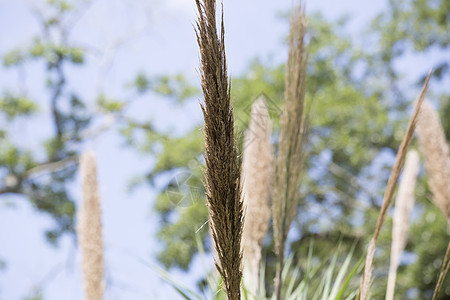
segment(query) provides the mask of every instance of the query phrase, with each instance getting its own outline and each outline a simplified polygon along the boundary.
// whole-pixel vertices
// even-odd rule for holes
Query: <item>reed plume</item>
[[[392,242],[391,246],[390,263],[388,278],[388,282],[386,294],[386,300],[393,300],[394,296],[396,277],[401,254],[405,248],[409,226],[409,222],[410,214],[414,205],[414,193],[419,167],[419,154],[414,150],[410,150],[406,157],[405,164],[396,199],[393,219]]]
[[[425,164],[425,169],[428,175],[428,183],[433,195],[432,199],[436,206],[441,210],[450,226],[450,153],[448,144],[445,138],[445,133],[438,114],[427,101],[425,101],[418,120],[417,129],[417,133],[419,144],[419,148],[423,156]]]
[[[198,19],[196,23],[196,34],[201,56],[201,83],[204,101],[201,105],[205,123],[204,127],[205,147],[204,154],[206,165],[204,172],[205,179],[204,183],[209,213],[211,230],[217,255],[216,267],[223,279],[228,299],[235,300],[240,299],[240,286],[242,275],[242,261],[241,242],[244,220],[243,203],[241,198],[240,165],[237,146],[234,134],[234,123],[233,110],[230,102],[230,87],[227,72],[224,37],[223,8],[222,15],[220,36],[218,35],[216,25],[216,0],[196,0],[198,12]]]
[[[397,153],[395,162],[390,175],[384,197],[383,202],[377,222],[373,237],[369,243],[368,248],[363,275],[361,279],[357,300],[363,300],[367,299],[369,291],[371,279],[374,255],[377,241],[380,231],[392,202],[392,196],[394,192],[400,172],[404,162],[407,151],[412,140],[418,117],[419,112],[424,99],[425,94],[431,74],[431,70],[426,79],[418,99],[414,112],[409,121],[407,129],[399,149]]]
[[[288,62],[286,66],[285,85],[285,106],[281,120],[281,125],[278,155],[274,180],[272,209],[275,246],[278,262],[275,286],[276,298],[281,300],[282,278],[282,271],[284,263],[284,256],[285,244],[290,226],[295,215],[299,197],[299,179],[304,159],[304,153],[303,149],[306,123],[305,104],[306,80],[306,69],[309,53],[305,46],[306,22],[304,7],[301,2],[292,12],[290,23],[289,46]]]
[[[448,144],[445,138],[445,133],[438,114],[426,100],[419,116],[417,128],[417,133],[419,144],[419,148],[424,158],[426,171],[428,175],[428,184],[433,195],[432,199],[435,204],[442,212],[447,219],[448,228],[450,229],[450,153]],[[449,242],[440,273],[438,281],[436,285],[432,300],[436,299],[450,266],[450,242]]]
[[[243,155],[242,177],[243,185],[244,205],[246,209],[246,214],[243,235],[243,249],[245,265],[248,269],[249,279],[248,289],[253,295],[257,295],[258,290],[260,264],[263,239],[268,231],[270,215],[269,194],[269,190],[273,169],[273,150],[270,142],[271,128],[268,109],[264,97],[260,96],[254,103],[252,107],[250,123],[245,135],[245,145]]]
[[[95,157],[93,151],[87,151],[81,156],[80,167],[82,179],[83,195],[83,200],[79,217],[79,222],[77,227],[78,239],[82,254],[83,285],[87,300],[102,300],[104,290],[103,279],[104,270],[103,255],[103,248],[100,198],[98,188]]]

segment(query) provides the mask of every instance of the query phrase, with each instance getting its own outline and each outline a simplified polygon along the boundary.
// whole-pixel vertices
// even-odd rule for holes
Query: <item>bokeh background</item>
[[[198,290],[201,279],[214,268],[211,255],[199,255],[195,237],[199,235],[207,251],[210,247],[201,182],[202,149],[199,71],[199,57],[194,30],[196,16],[194,0],[47,0],[0,0],[0,189],[0,299],[83,299],[79,254],[73,229],[82,195],[76,156],[89,147],[96,152],[102,201],[106,268],[106,299],[178,299],[171,286],[162,279],[158,269],[166,269],[172,278]],[[317,257],[322,258],[330,256],[330,246],[341,238],[350,246],[357,240],[363,246],[373,229],[385,185],[414,100],[428,70],[434,68],[428,97],[440,114],[448,139],[450,135],[450,54],[449,41],[450,4],[447,0],[347,1],[318,0],[305,3],[311,29],[311,52],[309,97],[313,99],[311,137],[305,182],[297,220],[289,238],[292,251],[301,258],[311,239],[317,241]],[[270,99],[276,134],[277,108],[282,106],[283,66],[287,56],[288,15],[294,2],[285,0],[224,0],[227,56],[239,131],[245,129],[248,122],[251,102],[262,92]],[[399,299],[424,299],[430,297],[448,238],[444,217],[431,204],[424,171],[417,193],[418,202],[413,214],[413,233],[402,261],[398,286]],[[386,228],[378,257],[380,269],[376,274],[374,298],[380,297],[385,284],[390,231]],[[273,257],[268,236],[265,255],[269,265]],[[442,297],[450,297],[450,287]]]

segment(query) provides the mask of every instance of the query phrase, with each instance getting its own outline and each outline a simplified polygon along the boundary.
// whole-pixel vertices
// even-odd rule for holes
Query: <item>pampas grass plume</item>
[[[373,265],[373,261],[376,245],[376,243],[386,216],[392,203],[392,196],[395,190],[400,172],[404,163],[406,154],[413,138],[420,109],[422,105],[431,75],[431,70],[426,79],[417,101],[415,109],[408,123],[408,126],[396,156],[396,159],[389,178],[384,196],[383,203],[381,207],[374,233],[368,247],[363,275],[361,279],[359,290],[356,299],[359,300],[364,300],[368,299]]]
[[[396,277],[398,267],[401,254],[405,248],[409,226],[409,221],[411,212],[414,205],[414,193],[419,167],[419,154],[414,150],[410,150],[406,157],[405,164],[396,199],[393,219],[392,242],[391,247],[390,264],[388,278],[388,282],[386,294],[386,300],[393,300],[394,296]]]
[[[225,50],[223,12],[222,16],[220,37],[217,32],[216,19],[216,0],[196,0],[198,12],[198,20],[196,24],[196,34],[201,56],[201,84],[204,98],[204,102],[201,106],[205,123],[204,127],[205,147],[204,155],[206,163],[206,167],[204,171],[206,196],[209,210],[210,226],[217,255],[216,267],[223,279],[228,299],[233,300],[239,300],[242,275],[242,261],[241,242],[244,220],[243,202],[241,198],[240,165],[237,146],[234,134],[234,117],[230,97],[229,80],[227,73]]]
[[[249,284],[248,288],[253,295],[257,295],[257,291],[259,280],[259,272],[263,239],[268,231],[270,215],[269,195],[269,191],[273,169],[273,151],[270,143],[271,127],[267,105],[263,96],[260,96],[254,103],[252,107],[250,123],[245,135],[245,142],[244,146],[242,174],[243,186],[244,204],[246,208],[246,215],[243,234],[243,249],[245,265],[248,269],[249,279]]]
[[[288,62],[286,66],[285,85],[285,106],[281,121],[279,148],[274,181],[272,209],[275,250],[278,261],[277,272],[275,280],[275,287],[276,299],[282,299],[281,291],[282,287],[282,272],[284,261],[285,244],[290,226],[295,216],[299,197],[299,179],[302,172],[304,157],[304,144],[306,121],[305,104],[306,82],[306,70],[309,54],[305,41],[306,29],[306,20],[304,8],[300,0],[300,5],[292,10],[290,26]]]
[[[450,155],[449,146],[446,140],[444,131],[438,114],[426,100],[419,116],[417,130],[417,134],[419,142],[419,148],[423,156],[425,163],[425,168],[428,175],[428,183],[433,195],[432,199],[435,204],[442,212],[447,219],[448,228],[450,229]],[[432,299],[437,299],[439,291],[450,268],[450,243],[449,241],[440,272],[439,278],[434,291]]]
[[[419,116],[419,118],[416,131],[419,143],[419,148],[423,156],[425,163],[425,169],[428,175],[428,183],[433,195],[433,201],[442,212],[450,225],[450,153],[448,144],[445,138],[445,134],[438,114],[426,100]]]
[[[91,151],[87,151],[81,156],[80,165],[82,179],[83,199],[77,228],[78,240],[82,253],[83,286],[87,300],[99,300],[103,299],[104,286],[103,281],[104,268],[103,255],[102,227],[101,220],[101,211],[100,198],[98,188],[96,165],[94,153]]]

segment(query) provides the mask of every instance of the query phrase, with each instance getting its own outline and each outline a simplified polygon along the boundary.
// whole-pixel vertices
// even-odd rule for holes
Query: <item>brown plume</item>
[[[229,79],[227,73],[224,38],[223,11],[222,17],[220,37],[217,33],[216,18],[216,0],[196,0],[198,12],[198,20],[196,24],[196,34],[201,56],[201,80],[204,102],[201,106],[205,123],[204,128],[205,146],[204,155],[206,163],[206,169],[204,170],[206,194],[210,218],[210,225],[217,255],[216,267],[223,278],[228,298],[232,300],[240,299],[240,287],[242,275],[242,261],[241,242],[244,220],[243,203],[241,197],[240,170],[240,163],[234,133],[234,122],[233,111],[230,101]]]
[[[282,278],[281,274],[283,268],[285,243],[290,226],[294,218],[299,198],[299,181],[304,159],[303,147],[304,143],[306,122],[305,103],[306,81],[306,69],[309,53],[305,46],[306,20],[304,8],[301,4],[292,11],[290,26],[288,62],[286,66],[285,85],[285,108],[281,120],[281,125],[278,155],[274,180],[272,209],[275,246],[278,262],[277,274],[275,280],[276,299],[281,300]]]

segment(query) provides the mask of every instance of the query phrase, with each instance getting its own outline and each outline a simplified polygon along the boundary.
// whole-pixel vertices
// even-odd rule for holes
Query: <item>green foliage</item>
[[[281,109],[281,99],[283,98],[284,88],[284,66],[277,66],[275,67],[267,66],[261,61],[256,59],[249,64],[248,69],[239,77],[232,78],[232,83],[231,98],[234,99],[235,121],[238,129],[241,130],[248,126],[250,119],[250,114],[252,102],[259,94],[264,94],[268,100],[269,98],[268,105],[269,113],[272,120],[274,120],[275,126],[279,125],[279,120]]]
[[[414,299],[422,299],[431,298],[436,284],[438,274],[441,267],[445,252],[441,251],[448,245],[448,239],[442,238],[448,236],[446,228],[446,222],[445,218],[439,210],[431,203],[423,203],[424,207],[424,211],[419,220],[413,226],[411,231],[418,234],[412,234],[410,238],[410,244],[407,250],[412,251],[417,259],[409,266],[404,266],[405,270],[404,275],[404,282],[398,281],[403,285],[402,289],[416,291],[417,293]],[[450,287],[450,278],[448,275],[443,285],[439,299],[447,299],[450,291],[445,287]]]
[[[55,8],[60,13],[67,12],[65,11],[70,11],[75,9],[75,6],[70,3],[69,1],[63,0],[47,0],[47,3],[51,6]]]
[[[55,44],[52,42],[45,42],[39,39],[35,39],[29,49],[16,49],[11,51],[6,54],[3,60],[4,66],[9,67],[22,64],[29,59],[44,59],[48,64],[48,68],[54,68],[62,60],[66,60],[69,62],[76,64],[82,64],[84,61],[84,51],[81,47],[76,47],[60,44]]]
[[[197,128],[192,131],[181,138],[165,138],[160,140],[157,145],[153,144],[153,146],[159,148],[157,159],[155,166],[148,178],[151,179],[153,175],[167,170],[188,167],[189,163],[194,163],[195,165],[200,156],[200,151],[203,139],[200,131]]]
[[[305,300],[309,299],[318,300],[333,300],[354,299],[357,291],[357,286],[351,286],[350,283],[355,275],[362,271],[362,258],[355,265],[351,265],[353,253],[353,249],[344,256],[339,258],[340,251],[336,251],[334,255],[322,263],[318,263],[317,257],[313,256],[313,249],[311,245],[308,252],[306,265],[302,266],[298,263],[296,264],[292,256],[287,259],[283,273],[283,291],[284,299],[291,300]],[[207,275],[203,285],[200,287],[201,293],[197,292],[175,280],[165,271],[146,263],[149,267],[157,272],[161,278],[171,285],[180,296],[184,299],[192,300],[197,299],[204,299],[223,300],[227,299],[225,291],[221,288],[222,284],[220,277],[214,272]],[[265,262],[264,261],[261,271],[260,295],[251,295],[246,288],[245,274],[242,286],[243,291],[242,296],[243,300],[275,299],[275,295],[268,298],[265,285],[266,281],[264,278]],[[206,255],[201,245],[201,237],[197,235],[197,241],[199,248],[200,256],[204,257]]]
[[[143,73],[139,73],[131,84],[140,94],[151,91],[157,94],[165,96],[174,99],[180,103],[199,94],[199,89],[189,83],[183,74],[178,74],[173,76],[169,75],[165,75],[157,76],[150,78]]]
[[[41,8],[39,21],[43,34],[35,37],[27,47],[19,48],[12,50],[3,57],[4,66],[13,68],[20,66],[25,66],[33,60],[42,62],[46,66],[47,84],[49,99],[39,103],[49,103],[49,107],[44,111],[50,111],[54,129],[54,135],[42,142],[42,146],[37,149],[26,149],[16,146],[14,136],[10,135],[7,126],[1,131],[0,164],[4,183],[0,190],[0,194],[17,194],[26,196],[36,210],[46,213],[54,220],[55,226],[46,230],[46,235],[49,241],[56,244],[61,235],[68,232],[73,233],[75,206],[67,190],[67,183],[71,181],[77,169],[75,162],[76,158],[76,152],[73,147],[81,141],[81,133],[90,124],[91,116],[86,107],[83,100],[68,88],[66,75],[63,71],[63,66],[70,65],[79,65],[84,63],[84,49],[68,43],[66,37],[67,32],[66,23],[60,22],[74,12],[77,8],[68,1],[56,0],[51,0]],[[37,112],[38,108],[36,103],[24,96],[18,96],[14,93],[5,93],[0,100],[0,109],[8,123],[20,116],[24,117]]]
[[[49,62],[55,64],[58,59],[65,58],[72,63],[79,64],[83,63],[83,49],[76,47],[72,47],[65,45],[58,45],[49,43],[45,44],[40,40],[36,39],[31,47],[29,51],[32,58],[43,58]]]
[[[120,101],[116,101],[112,99],[107,98],[104,94],[100,94],[97,99],[97,105],[102,109],[108,112],[114,113],[115,112],[121,112],[125,105],[125,103]]]
[[[387,13],[379,15],[374,21],[374,25],[377,30],[383,34],[381,40],[383,49],[396,49],[391,55],[395,57],[401,55],[406,50],[408,46],[412,46],[414,50],[423,52],[433,47],[447,48],[450,42],[450,38],[448,34],[448,23],[450,20],[450,5],[448,1],[444,0],[431,1],[423,0],[407,0],[395,1],[391,0],[389,3],[389,9]],[[391,56],[385,53],[386,59]]]
[[[402,72],[394,67],[404,54],[435,51],[448,51],[450,38],[447,32],[450,15],[449,1],[403,0],[389,2],[389,9],[378,16],[365,34],[376,42],[368,45],[345,34],[346,19],[328,23],[319,13],[309,17],[311,55],[308,70],[308,99],[312,104],[310,108],[310,133],[306,163],[307,174],[304,178],[295,226],[296,235],[291,239],[292,264],[285,275],[293,293],[326,299],[328,291],[339,299],[349,295],[336,292],[333,286],[356,288],[353,281],[343,279],[355,277],[359,258],[364,253],[365,239],[372,233],[391,163],[381,158],[396,152],[408,114],[405,109],[414,100],[408,93],[413,88],[401,86]],[[66,66],[84,66],[86,49],[68,42],[64,20],[78,9],[76,1],[47,0],[40,25],[44,32],[52,31],[52,35],[38,35],[25,47],[13,49],[3,57],[3,65],[12,68],[22,67],[33,61],[44,63],[49,98],[42,101],[49,104],[54,132],[50,138],[42,142],[42,149],[23,149],[15,144],[6,127],[0,130],[0,168],[4,184],[0,190],[0,194],[24,194],[36,209],[51,216],[56,225],[45,233],[54,244],[63,233],[73,232],[75,205],[66,187],[76,173],[77,145],[83,142],[82,133],[95,117],[75,91],[71,91],[64,70]],[[155,158],[155,165],[140,177],[160,192],[154,204],[154,210],[161,223],[157,236],[163,245],[158,257],[167,268],[178,267],[187,270],[193,257],[199,252],[196,239],[200,237],[200,246],[209,252],[208,215],[202,182],[202,135],[198,127],[181,136],[156,132],[150,122],[141,123],[124,117],[119,128],[129,145]],[[422,177],[417,189],[418,206],[407,248],[409,258],[402,262],[399,270],[396,294],[398,298],[419,299],[429,298],[437,278],[440,260],[445,251],[445,221],[427,199],[426,180]],[[256,58],[241,75],[232,78],[232,90],[238,131],[242,133],[248,126],[252,102],[262,92],[269,100],[270,117],[273,121],[273,141],[278,140],[280,114],[283,108],[284,86],[284,66]],[[149,95],[162,96],[176,104],[191,101],[200,91],[181,74],[150,77],[140,72],[129,86],[140,96]],[[38,112],[37,104],[23,95],[4,93],[0,100],[0,110],[7,124],[19,118]],[[376,280],[372,288],[374,300],[383,298],[389,255],[390,227],[384,226],[375,263]],[[431,95],[437,101],[448,141],[450,134],[450,96],[436,88]],[[325,269],[313,264],[317,260],[325,262],[342,236],[342,250],[348,254],[356,238],[359,243],[352,258],[333,257],[330,261],[340,267]],[[97,97],[97,104],[104,113],[122,114],[128,103],[120,99],[111,99],[102,94]],[[274,266],[269,237],[265,243],[266,262],[264,287],[271,285]],[[445,60],[436,62],[434,75],[437,82],[444,82],[450,73],[449,63]],[[225,297],[217,292],[217,279],[206,278],[215,297]],[[181,287],[175,285],[186,299],[198,299]],[[313,259],[309,254],[310,240],[316,244]],[[63,161],[64,165],[55,169],[45,167]],[[446,299],[450,292],[444,290],[440,299]],[[45,172],[33,173],[41,167]]]
[[[42,211],[50,215],[55,222],[56,227],[46,231],[46,238],[55,245],[59,236],[64,233],[73,231],[74,221],[75,207],[66,190],[65,183],[66,179],[72,177],[77,168],[74,166],[61,170],[50,175],[37,178],[30,177],[29,171],[38,166],[38,163],[34,160],[31,152],[21,150],[10,144],[3,143],[0,149],[0,165],[2,169],[7,171],[7,176],[4,180],[5,184],[0,193],[10,193],[23,194],[29,197],[29,201],[37,210]]]
[[[74,232],[75,218],[75,205],[73,201],[71,201],[65,187],[65,180],[64,175],[60,174],[59,175],[52,177],[52,183],[32,183],[30,187],[30,200],[37,210],[43,211],[51,215],[57,226],[58,227],[46,231],[46,237],[49,242],[56,245],[60,236],[67,232]],[[75,169],[72,168],[70,176],[74,173]]]
[[[352,174],[350,180],[358,177],[379,152],[381,148],[390,147],[394,149],[396,145],[392,130],[387,130],[389,121],[385,104],[378,101],[376,91],[368,92],[360,86],[356,85],[349,69],[365,57],[354,53],[349,40],[338,36],[336,26],[326,23],[319,15],[312,24],[316,36],[324,36],[324,39],[312,39],[310,73],[307,96],[312,100],[311,115],[311,136],[309,168],[320,168],[324,170],[329,167],[318,159],[324,152],[332,151],[332,163],[338,165],[348,173]],[[269,110],[274,123],[274,134],[278,134],[278,123],[283,104],[282,100],[284,91],[284,66],[265,66],[261,61],[254,61],[242,76],[234,78],[232,82],[232,96],[235,100],[236,121],[239,131],[247,127],[250,116],[250,108],[254,99],[262,92],[269,98]],[[358,190],[348,184],[349,179],[329,172],[323,174],[319,180],[309,180],[304,192],[309,195],[310,202],[318,202],[329,207],[331,213],[333,207],[347,213],[350,217],[353,212],[352,205],[357,197]],[[167,144],[157,158],[156,166],[148,176],[149,179],[178,169],[193,159],[197,159],[201,154],[201,143],[196,142],[191,144],[192,138],[190,134],[185,137],[163,142]],[[307,209],[301,209],[299,219],[303,220],[300,229],[306,237],[314,224],[320,223],[321,218],[330,220],[331,216],[325,213],[316,219],[310,217]],[[344,225],[352,220],[338,217],[333,219],[336,227],[347,228],[347,234],[351,233],[351,227]],[[158,204],[156,210],[162,213],[159,208],[164,207],[164,214],[172,210],[168,207]],[[173,265],[179,265],[178,260],[191,260],[177,256],[173,258]],[[174,225],[182,219],[177,218],[169,224],[164,226]],[[165,253],[172,245],[168,244]],[[302,205],[307,205],[304,199]],[[384,131],[388,134],[379,134]],[[336,190],[341,192],[336,195]],[[325,228],[320,230],[330,230]]]
[[[11,144],[3,143],[0,147],[0,154],[1,152],[0,161],[0,165],[3,167],[8,169],[10,173],[15,174],[21,174],[27,170],[32,168],[37,165],[33,160],[32,156],[30,151],[22,151],[17,148]]]
[[[10,94],[5,94],[0,100],[0,112],[4,113],[9,121],[12,121],[15,117],[20,116],[25,116],[29,115],[34,112],[38,109],[37,105],[26,97],[23,96],[21,97],[14,96]]]
[[[157,235],[166,247],[166,251],[162,251],[158,256],[161,261],[167,268],[176,265],[184,269],[188,268],[190,262],[190,258],[196,253],[195,236],[197,232],[204,238],[208,235],[205,224],[208,220],[208,213],[207,208],[204,202],[204,189],[201,182],[202,172],[194,155],[198,155],[199,145],[201,145],[201,134],[196,130],[183,139],[167,139],[162,141],[161,154],[155,165],[155,173],[149,173],[147,178],[151,181],[154,174],[170,169],[170,181],[163,188],[164,192],[158,195],[155,205],[155,208],[160,215],[161,221],[161,228]],[[179,260],[174,260],[173,257],[179,257]],[[204,225],[206,229],[202,229]]]
[[[44,298],[41,290],[37,288],[38,289],[35,289],[31,295],[27,296],[22,300],[43,300]]]
[[[198,199],[194,198],[185,200],[193,203],[186,207],[177,207],[178,217],[178,221],[163,227],[158,234],[158,236],[163,242],[165,244],[171,246],[165,251],[159,253],[158,258],[166,267],[171,267],[174,263],[173,257],[177,257],[181,258],[176,262],[180,268],[187,269],[190,263],[190,258],[197,250],[195,239],[196,232],[201,231],[203,235],[208,233],[207,227],[202,228],[208,220],[205,216],[207,216],[207,209],[203,202]],[[164,199],[158,198],[157,202],[165,201],[166,205],[168,200],[172,205],[174,204],[171,199]]]
[[[7,67],[21,64],[25,59],[25,54],[20,50],[16,49],[7,53],[3,59],[3,65]]]
[[[412,96],[400,89],[401,73],[394,68],[394,62],[403,54],[396,48],[413,42],[411,35],[401,34],[404,29],[402,22],[416,22],[421,28],[421,34],[433,33],[434,43],[430,40],[426,49],[430,49],[435,45],[445,48],[448,43],[441,30],[425,24],[435,22],[439,15],[437,11],[428,18],[412,18],[420,9],[420,5],[430,6],[437,5],[426,1],[401,1],[414,4],[391,14],[382,14],[375,21],[368,35],[375,40],[381,39],[375,54],[370,47],[358,48],[365,43],[358,44],[345,33],[346,19],[328,23],[318,14],[310,16],[311,54],[308,69],[308,97],[312,104],[310,110],[310,130],[307,165],[308,175],[304,179],[299,207],[295,224],[299,236],[291,242],[291,248],[297,259],[305,257],[308,240],[314,240],[317,245],[319,259],[326,259],[338,236],[343,236],[343,247],[347,249],[356,238],[361,239],[356,256],[362,255],[368,238],[373,231],[391,165],[386,155],[392,157],[400,144],[402,128],[406,126],[408,114],[405,108],[411,106]],[[238,131],[242,133],[249,123],[251,103],[261,92],[269,99],[270,115],[274,126],[273,141],[277,140],[280,113],[283,108],[284,78],[284,66],[258,60],[254,60],[243,74],[234,77],[232,83],[232,94]],[[151,184],[156,177],[162,177],[182,169],[186,169],[190,160],[195,160],[201,155],[201,145],[191,147],[189,133],[186,138],[169,137],[174,143],[167,142],[162,152],[151,152],[157,155],[157,166],[146,175]],[[162,226],[160,232],[164,232],[168,228],[180,228],[179,235],[171,231],[173,242],[182,241],[190,237],[179,224],[185,225],[183,218],[189,219],[202,213],[193,208],[190,215],[181,213],[171,203],[188,195],[189,190],[181,191],[176,200],[168,200],[167,192],[171,190],[173,182],[170,178],[163,187],[154,209],[161,215]],[[413,260],[399,269],[399,295],[404,298],[407,291],[400,286],[420,286],[420,293],[429,293],[424,285],[418,283],[422,278],[413,278],[407,266],[413,263],[421,266],[433,264],[432,260]],[[374,286],[374,298],[381,298],[385,288],[383,273],[387,271],[389,260],[388,250],[383,250],[384,255],[376,259],[375,267],[380,279]],[[164,257],[165,265],[186,268],[195,251],[176,251],[172,258]],[[433,96],[441,101],[441,113],[444,117],[448,114],[449,96],[435,90]],[[384,239],[379,248],[389,249],[389,226],[385,226]],[[438,77],[443,78],[450,73],[444,62],[438,70]],[[172,244],[164,233],[164,254],[172,251]],[[445,253],[445,245],[439,244],[434,253],[434,259]],[[267,270],[271,282],[273,265],[268,265]],[[423,219],[417,219],[416,226],[424,226]],[[450,128],[446,118],[442,118],[445,128]],[[178,160],[166,158],[181,156],[185,158]],[[417,43],[415,50],[425,49]],[[421,236],[414,233],[418,230],[414,225],[412,235]],[[142,86],[148,86],[148,81],[141,81]],[[410,253],[415,253],[415,248],[409,248]],[[201,188],[200,180],[196,180],[198,184],[197,188]],[[206,209],[202,218],[207,219]],[[418,189],[424,186],[423,180]],[[399,19],[398,14],[406,16]],[[436,282],[434,277],[430,285]]]
[[[82,131],[87,128],[91,120],[91,116],[86,107],[83,101],[73,94],[68,97],[68,107],[65,111],[64,109],[59,110],[58,122],[57,126],[59,127],[61,131],[66,132],[64,138],[67,140],[78,140]]]

